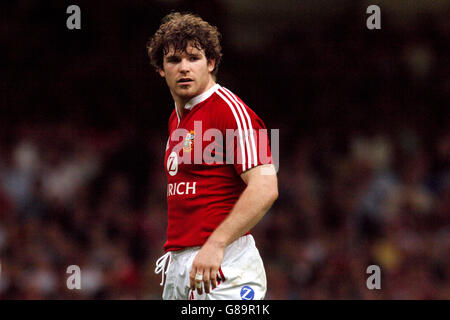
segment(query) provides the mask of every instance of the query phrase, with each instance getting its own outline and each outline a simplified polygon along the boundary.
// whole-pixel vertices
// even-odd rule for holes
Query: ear
[[[215,59],[210,59],[212,60],[208,60],[208,69],[210,73],[214,70],[215,66]]]
[[[165,77],[165,73],[163,69],[162,68],[158,68],[157,71],[160,75],[160,76],[164,78]]]

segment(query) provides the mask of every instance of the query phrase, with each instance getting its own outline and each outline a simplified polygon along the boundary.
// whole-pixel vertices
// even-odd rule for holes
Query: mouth
[[[190,78],[182,78],[178,80],[177,79],[177,83],[181,85],[187,85],[192,83],[194,81]]]

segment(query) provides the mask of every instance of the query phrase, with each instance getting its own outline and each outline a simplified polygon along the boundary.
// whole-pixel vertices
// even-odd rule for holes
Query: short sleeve
[[[221,130],[224,134],[225,138],[225,155],[227,164],[233,164],[238,175],[252,168],[260,165],[273,163],[268,135],[268,131],[263,122],[258,116],[235,95],[227,89],[222,88],[219,93],[224,101],[222,116],[220,120],[221,126]]]

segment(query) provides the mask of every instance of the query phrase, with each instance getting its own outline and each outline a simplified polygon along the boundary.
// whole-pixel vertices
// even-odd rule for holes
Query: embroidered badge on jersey
[[[241,288],[240,295],[242,300],[253,300],[254,298],[254,294],[255,294],[253,289],[249,286],[245,286]]]
[[[194,141],[195,134],[193,130],[192,130],[186,135],[183,146],[183,151],[188,152],[189,152],[192,150],[192,146]]]

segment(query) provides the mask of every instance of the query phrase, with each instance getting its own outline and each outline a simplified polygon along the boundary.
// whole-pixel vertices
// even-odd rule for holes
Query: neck
[[[183,116],[183,115],[185,111],[185,106],[191,99],[195,97],[196,96],[184,99],[181,97],[174,97],[178,113],[181,116],[179,117]],[[200,93],[197,96],[205,92],[215,85],[216,84],[214,80],[211,78],[204,90]]]
[[[181,116],[179,117],[183,116],[184,112],[184,108],[186,104],[189,100],[181,99],[175,99],[175,102],[178,114]]]

